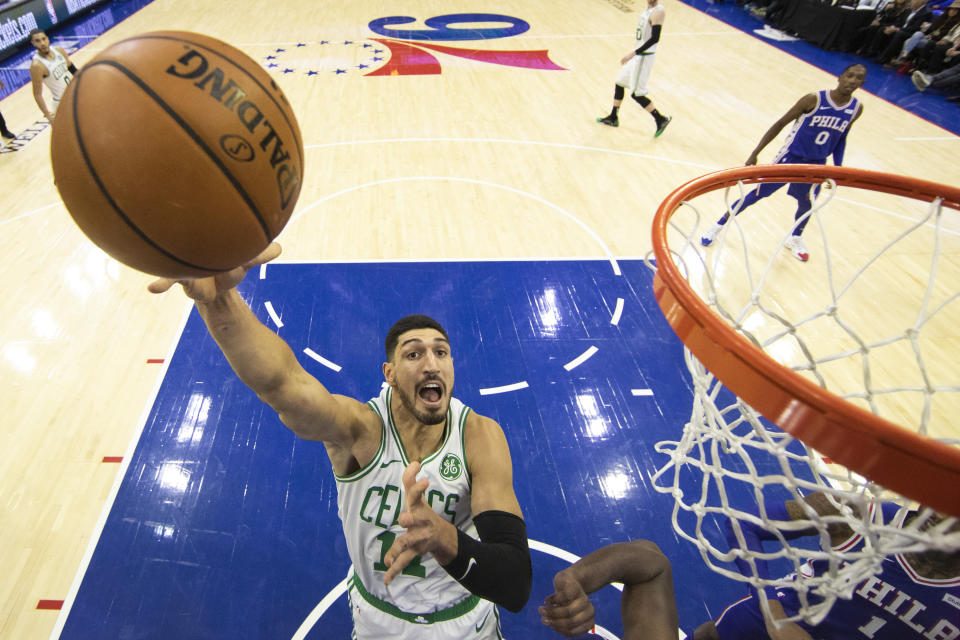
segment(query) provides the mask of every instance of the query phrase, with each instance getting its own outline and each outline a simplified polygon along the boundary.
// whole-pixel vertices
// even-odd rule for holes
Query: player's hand
[[[167,278],[159,278],[148,285],[148,290],[152,293],[162,293],[168,290],[175,284],[181,284],[186,295],[197,302],[211,302],[220,294],[237,286],[244,278],[247,272],[252,268],[273,260],[281,254],[281,246],[273,241],[264,251],[248,262],[231,270],[212,276],[202,278],[178,280]]]
[[[396,538],[383,559],[388,568],[383,580],[387,586],[416,557],[431,553],[440,564],[446,564],[453,560],[456,556],[458,546],[456,529],[453,524],[442,518],[426,503],[425,496],[430,481],[426,478],[417,481],[416,477],[421,467],[420,462],[410,462],[404,471],[402,478],[404,489],[406,510],[399,515],[398,523],[407,530],[404,534]]]
[[[635,52],[632,52],[627,54],[621,58],[621,65],[623,65],[630,61],[636,55]]]
[[[538,608],[542,623],[552,628],[557,632],[570,637],[585,633],[594,627],[595,609],[581,585],[567,570],[557,572],[553,580],[555,592],[546,598],[544,604]]]
[[[754,152],[749,156],[745,162],[745,166],[752,166],[757,164],[758,160],[757,153]]]

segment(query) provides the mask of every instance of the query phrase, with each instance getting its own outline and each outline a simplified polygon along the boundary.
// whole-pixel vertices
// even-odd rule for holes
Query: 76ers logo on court
[[[493,65],[540,70],[566,70],[550,60],[548,50],[519,50],[449,46],[440,42],[492,40],[511,37],[527,32],[531,25],[520,18],[490,13],[461,13],[436,16],[423,20],[424,27],[403,29],[417,22],[416,18],[408,16],[394,16],[375,19],[368,26],[378,37],[355,40],[323,39],[314,43],[299,43],[291,48],[278,48],[266,57],[266,67],[284,74],[300,74],[308,76],[336,75],[397,76],[440,74],[443,70],[436,54]]]
[[[462,465],[460,459],[455,455],[449,453],[445,455],[440,464],[440,475],[447,480],[455,480],[461,475]]]
[[[530,29],[529,23],[518,18],[497,14],[478,14],[464,13],[432,17],[423,22],[429,29],[414,29],[394,30],[389,25],[408,24],[416,21],[413,17],[399,16],[376,19],[369,24],[369,28],[380,35],[391,36],[396,40],[373,38],[389,48],[392,54],[389,63],[366,75],[421,75],[442,73],[440,64],[430,51],[487,63],[524,68],[559,70],[564,69],[550,60],[547,50],[526,51],[520,50],[493,50],[444,46],[435,44],[436,41],[484,40],[510,37],[524,33]]]

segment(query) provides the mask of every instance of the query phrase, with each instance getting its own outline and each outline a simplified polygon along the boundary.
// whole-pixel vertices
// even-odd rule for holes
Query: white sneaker
[[[918,90],[923,91],[931,85],[933,77],[918,70],[911,73],[911,80]]]
[[[704,246],[708,246],[712,244],[723,227],[723,226],[715,222],[711,227],[710,226],[701,238],[701,244]]]
[[[786,248],[790,249],[794,257],[801,261],[806,262],[809,258],[809,252],[801,237],[792,235],[785,244]]]

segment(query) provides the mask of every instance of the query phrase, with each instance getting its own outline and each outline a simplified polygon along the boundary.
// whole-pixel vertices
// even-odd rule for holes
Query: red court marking
[[[832,459],[826,457],[822,457],[822,461],[826,464],[831,464],[833,463]]]
[[[160,364],[164,362],[164,359],[160,358],[148,358],[145,363],[152,364]]]
[[[119,463],[123,460],[122,456],[105,456],[101,459],[103,463]]]
[[[60,610],[64,604],[64,600],[39,600],[36,607],[39,610]]]

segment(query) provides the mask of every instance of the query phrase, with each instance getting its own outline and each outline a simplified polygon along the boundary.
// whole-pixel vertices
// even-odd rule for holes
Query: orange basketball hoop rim
[[[714,172],[689,181],[671,193],[659,207],[654,220],[652,237],[657,269],[654,280],[654,294],[668,322],[693,355],[730,390],[781,429],[836,462],[895,492],[949,515],[960,516],[960,449],[908,430],[840,398],[774,360],[716,315],[689,285],[674,262],[667,240],[668,220],[684,201],[737,183],[794,182],[818,183],[830,177],[838,185],[878,191],[929,202],[941,197],[944,207],[960,210],[960,189],[904,176],[844,167],[784,164],[769,166],[742,167]]]

